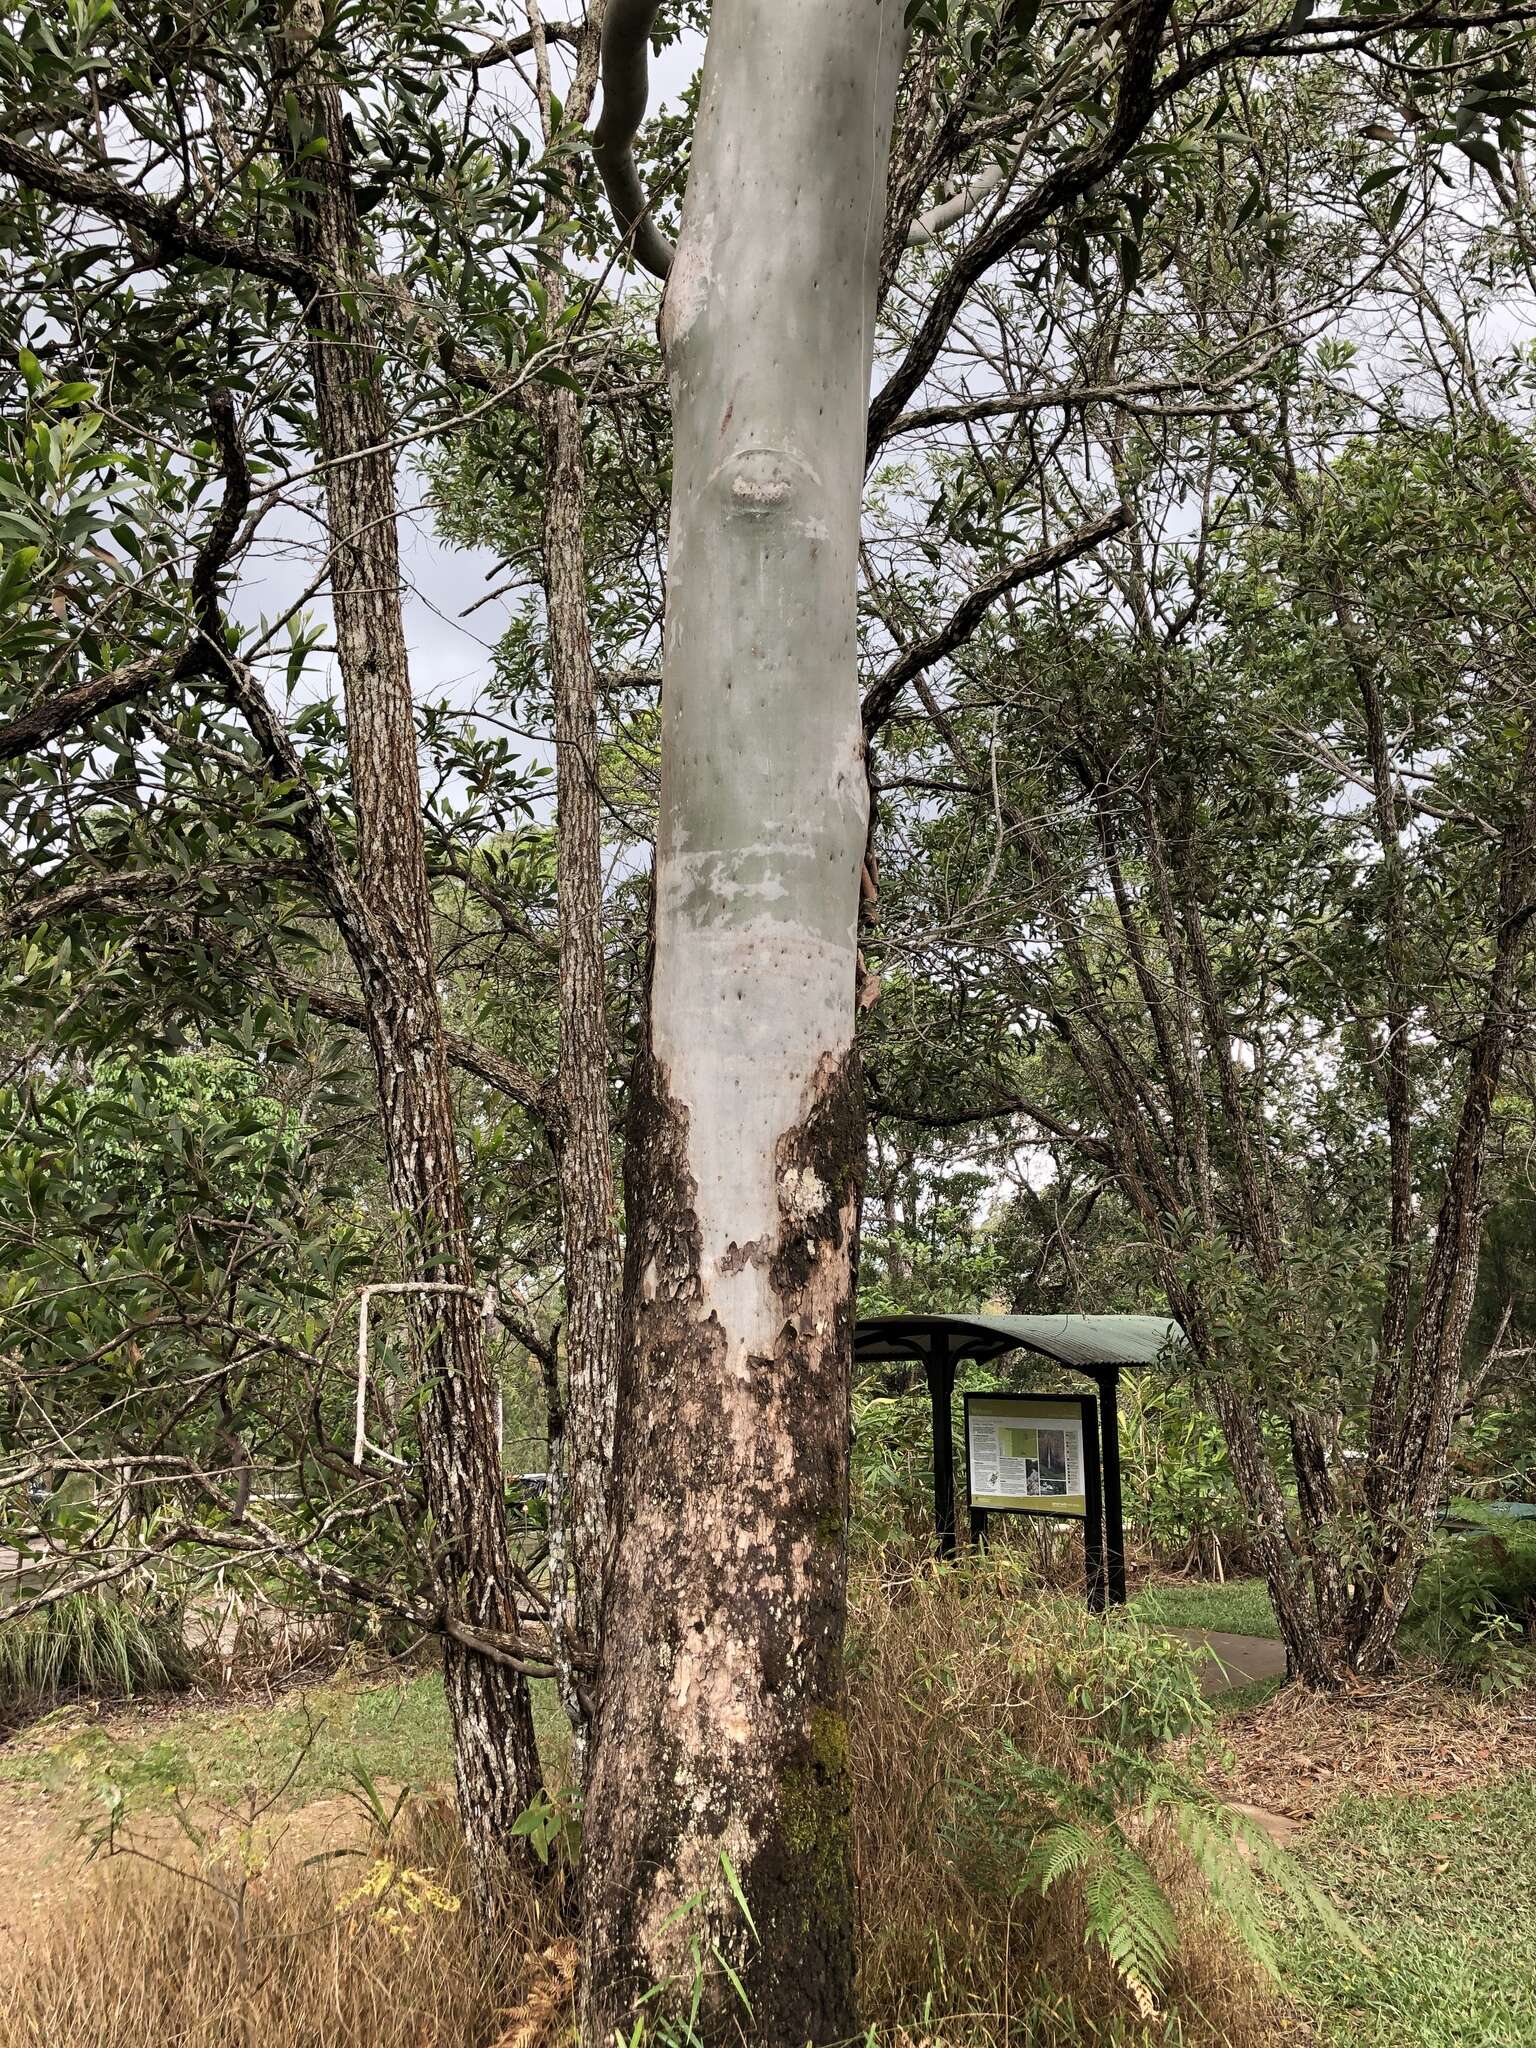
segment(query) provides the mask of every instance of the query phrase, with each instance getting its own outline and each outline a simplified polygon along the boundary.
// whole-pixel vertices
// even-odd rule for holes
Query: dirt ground
[[[0,1787],[0,1979],[13,1969],[33,1940],[48,1930],[84,1891],[97,1882],[113,1854],[141,1853],[182,1867],[199,1855],[186,1825],[173,1813],[162,1812],[136,1817],[112,1845],[92,1841],[100,1815],[85,1820],[79,1801],[29,1786]],[[290,1810],[262,1815],[252,1826],[249,1817],[204,1801],[190,1802],[184,1816],[210,1846],[249,1834],[257,1853],[300,1862],[323,1851],[363,1846],[368,1826],[356,1798],[329,1793]],[[381,1794],[392,1799],[395,1787],[380,1787]]]
[[[1361,1684],[1328,1697],[1289,1687],[1258,1705],[1223,1719],[1218,1735],[1231,1756],[1208,1767],[1212,1784],[1229,1800],[1278,1814],[1304,1826],[1344,1792],[1397,1795],[1434,1792],[1488,1784],[1515,1773],[1536,1770],[1536,1711],[1528,1694],[1508,1703],[1484,1702],[1426,1679],[1407,1679],[1377,1686]]]

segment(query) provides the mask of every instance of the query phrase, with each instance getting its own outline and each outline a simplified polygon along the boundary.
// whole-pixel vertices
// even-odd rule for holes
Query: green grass
[[[1286,1926],[1285,1974],[1331,2048],[1522,2048],[1536,2040],[1536,1777],[1527,1774],[1488,1788],[1434,1796],[1344,1797],[1299,1840],[1296,1854],[1332,1894],[1365,1946],[1362,1955],[1320,1944],[1300,1922]]]
[[[113,1716],[97,1723],[68,1708],[35,1725],[24,1740],[0,1749],[0,1785],[28,1785],[58,1796],[94,1799],[115,1789],[136,1809],[166,1804],[177,1794],[233,1805],[270,1798],[294,1772],[283,1803],[294,1804],[353,1786],[354,1759],[377,1781],[422,1786],[449,1780],[453,1771],[441,1675],[431,1671],[394,1681],[363,1683],[344,1677],[265,1707],[181,1706],[173,1715]],[[537,1733],[547,1763],[565,1749],[565,1725],[550,1685],[533,1687]]]
[[[141,1696],[186,1685],[193,1673],[194,1661],[185,1647],[183,1607],[174,1599],[135,1604],[110,1590],[74,1593],[18,1621],[7,1620],[0,1628],[0,1712],[19,1712],[73,1693],[106,1698]]]
[[[1160,1627],[1212,1630],[1278,1639],[1279,1633],[1262,1579],[1243,1579],[1220,1584],[1208,1582],[1173,1582],[1149,1585],[1136,1595],[1131,1607],[1145,1621]]]

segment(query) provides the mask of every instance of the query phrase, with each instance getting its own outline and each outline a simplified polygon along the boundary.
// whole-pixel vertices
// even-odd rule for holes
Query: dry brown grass
[[[0,2048],[503,2048],[540,2048],[563,2029],[571,1977],[571,1950],[547,1906],[530,1892],[516,1902],[506,1937],[493,1946],[478,1939],[467,1910],[457,1910],[463,1878],[452,1812],[441,1802],[423,1802],[367,1855],[315,1864],[266,1857],[250,1838],[173,1868],[126,1853],[81,1902],[83,1910],[32,1953],[0,2004]]]
[[[1178,2042],[1202,2048],[1257,2048],[1310,2038],[1297,2016],[1274,1996],[1209,1913],[1199,1881],[1169,1854],[1160,1873],[1179,1910],[1182,1938],[1163,2013],[1145,2022],[1101,1955],[1086,1944],[1080,1905],[1065,1886],[1043,1899],[1000,1883],[995,1855],[968,1839],[963,1798],[1004,1736],[1037,1761],[1068,1773],[1082,1769],[1096,1714],[1092,1704],[1070,1698],[1074,1682],[1092,1691],[1096,1628],[1075,1597],[1018,1599],[1018,1586],[985,1571],[936,1574],[894,1561],[890,1571],[856,1585],[850,1726],[856,1795],[855,1856],[859,1882],[862,2001],[867,2018],[898,2035],[994,2048],[1075,2048],[1090,2042]]]
[[[1093,1722],[1094,1628],[1075,1599],[1027,1598],[984,1572],[935,1574],[900,1561],[856,1585],[850,1725],[863,2008],[889,2048],[1079,2048],[1091,2043],[1159,2044],[1159,2048],[1254,2048],[1310,2038],[1293,2014],[1279,2006],[1205,1912],[1199,1887],[1168,1864],[1184,1930],[1164,2012],[1148,2023],[1085,1936],[1082,1916],[1067,1885],[1043,1901],[998,1881],[997,1859],[968,1837],[964,1794],[1002,1738],[1065,1772],[1080,1768]],[[423,1801],[366,1857],[313,1865],[310,1839],[284,1858],[248,1835],[181,1876],[127,1857],[27,1964],[21,1979],[0,2002],[0,2048],[376,2048],[550,2048],[571,2036],[576,1948],[552,1904],[528,1892],[509,1935],[493,1950],[478,1941],[467,1914],[444,1905],[465,1890],[451,1808]]]

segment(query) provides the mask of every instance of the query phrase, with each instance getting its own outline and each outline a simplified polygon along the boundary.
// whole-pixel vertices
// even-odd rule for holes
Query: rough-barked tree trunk
[[[1389,1668],[1420,1565],[1428,1551],[1443,1494],[1451,1433],[1464,1387],[1463,1357],[1478,1275],[1485,1213],[1482,1181],[1494,1108],[1515,1023],[1520,970],[1536,908],[1536,800],[1536,795],[1505,825],[1498,897],[1490,934],[1492,959],[1479,1027],[1475,1036],[1411,1344],[1410,1365],[1403,1384],[1393,1381],[1394,1469],[1400,1485],[1377,1534],[1378,1554],[1360,1590],[1352,1620],[1351,1652],[1355,1667],[1371,1676]],[[1526,788],[1536,788],[1535,734],[1527,738],[1522,766]]]
[[[662,712],[662,778],[647,1041],[634,1075],[627,1173],[629,1330],[618,1390],[615,1559],[604,1608],[602,1686],[585,1836],[586,2040],[607,2043],[653,1984],[683,2003],[702,1955],[703,2034],[786,2048],[847,2038],[854,2029],[849,1798],[843,1676],[853,1229],[865,1124],[854,1047],[856,924],[867,809],[856,674],[855,579],[867,400],[890,122],[905,32],[899,0],[717,0],[711,22],[681,238],[661,310],[675,433]],[[714,1946],[739,1975],[752,2013],[744,2012]]]
[[[597,691],[588,617],[588,572],[584,530],[586,471],[580,400],[568,386],[553,386],[535,395],[543,460],[541,543],[549,668],[554,701],[558,822],[556,861],[560,944],[558,1172],[561,1196],[567,1376],[567,1565],[574,1591],[567,1617],[583,1647],[595,1650],[609,1529],[608,1509],[622,1303],[622,1254],[616,1216],[608,1105],[609,1058],[603,944],[602,829]],[[585,122],[594,90],[605,8],[589,4],[563,113],[570,125]],[[537,0],[528,1],[546,146],[557,135],[547,51]],[[573,1725],[573,1765],[578,1784],[585,1776],[589,1744],[587,1719],[576,1696],[567,1701]],[[563,273],[553,264],[542,273],[551,322],[559,317],[565,298]],[[570,212],[564,196],[546,208],[546,227]]]
[[[444,1282],[443,1294],[406,1296],[416,1366],[429,1393],[419,1423],[424,1491],[432,1518],[440,1596],[451,1620],[444,1639],[444,1666],[460,1810],[480,1906],[490,1912],[515,1843],[511,1827],[541,1786],[527,1682],[516,1668],[464,1640],[478,1633],[513,1635],[518,1631],[494,1404],[479,1304],[465,1291],[475,1285],[458,1160],[432,932],[414,719],[402,611],[391,424],[379,379],[376,345],[361,317],[361,244],[341,101],[313,53],[326,18],[319,0],[298,0],[287,17],[304,115],[327,148],[304,159],[307,198],[293,218],[299,252],[339,283],[307,310],[316,417],[325,462],[332,598],[356,825],[358,890],[369,919],[366,944],[354,929],[345,932],[360,979],[377,1079],[390,1197],[402,1220],[410,1277]],[[359,281],[355,298],[341,289],[348,278]]]

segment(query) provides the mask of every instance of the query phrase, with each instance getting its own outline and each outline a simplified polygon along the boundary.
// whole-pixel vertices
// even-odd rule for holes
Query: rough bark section
[[[557,888],[560,923],[560,1178],[566,1287],[566,1348],[568,1363],[569,1532],[575,1576],[577,1632],[588,1645],[596,1645],[607,1527],[621,1314],[621,1256],[615,1214],[607,1096],[609,1058],[602,937],[601,810],[598,771],[597,685],[591,657],[583,533],[584,469],[579,411],[574,394],[561,389],[544,400],[542,426],[545,473],[543,548],[550,659],[554,692],[558,815]]]
[[[407,1228],[406,1256],[412,1275],[465,1287],[474,1281],[454,1130],[448,1056],[437,989],[413,709],[401,607],[395,483],[377,342],[336,291],[313,299],[307,311],[316,414],[324,456],[337,657],[345,694],[360,894],[369,916],[366,930],[347,933],[361,981],[377,1080],[391,1200]],[[468,1295],[407,1296],[417,1370],[430,1392],[421,1423],[422,1479],[433,1522],[441,1596],[450,1616],[488,1632],[517,1632],[491,1380],[478,1307]],[[522,1676],[448,1636],[443,1660],[460,1806],[480,1905],[492,1911],[514,1838],[509,1829],[541,1784],[528,1690]],[[288,16],[306,114],[328,148],[304,162],[310,190],[294,218],[295,243],[304,260],[338,281],[361,276],[361,244],[340,96],[307,55],[324,23],[317,0],[301,0]]]
[[[1501,863],[1499,900],[1487,994],[1470,1062],[1412,1343],[1411,1369],[1399,1417],[1395,1467],[1400,1485],[1392,1518],[1380,1534],[1380,1562],[1354,1619],[1353,1663],[1369,1676],[1391,1667],[1398,1630],[1432,1534],[1444,1486],[1450,1436],[1462,1395],[1464,1348],[1475,1295],[1486,1204],[1481,1190],[1490,1128],[1515,1021],[1521,966],[1536,913],[1536,803],[1534,798],[1507,825]],[[1526,788],[1536,785],[1536,733],[1526,740],[1523,766]]]
[[[622,1322],[621,1253],[615,1203],[608,1112],[609,1046],[605,997],[598,689],[591,653],[585,535],[585,453],[579,400],[568,388],[552,388],[529,395],[540,427],[543,474],[541,538],[550,678],[554,702],[558,823],[556,864],[560,938],[558,1117],[554,1140],[560,1189],[568,1393],[565,1404],[565,1535],[572,1587],[553,1586],[556,1633],[568,1653],[571,1635],[595,1651],[607,1550],[618,1349]],[[590,112],[606,12],[604,0],[593,0],[576,40],[576,64],[563,111],[566,122],[580,125]],[[547,50],[549,37],[537,0],[526,0],[545,146],[551,149],[560,129]],[[572,1767],[578,1785],[585,1779],[590,1731],[582,1694],[566,1672],[561,1686],[572,1728]],[[541,271],[552,326],[567,302],[565,273],[553,262]],[[570,217],[573,199],[568,184],[547,199],[546,231]]]
[[[599,1748],[590,1801],[613,1818],[589,1844],[588,1936],[610,1969],[595,1991],[587,2038],[606,2038],[653,1984],[671,1984],[679,2004],[691,1991],[689,1945],[702,1931],[718,1939],[751,2000],[753,2041],[800,2044],[845,2039],[854,2033],[850,1792],[842,1681],[852,1304],[847,1278],[864,1135],[861,1074],[852,1052],[816,1072],[803,1119],[777,1146],[781,1226],[775,1242],[740,1248],[741,1261],[765,1268],[783,1313],[775,1350],[730,1373],[728,1335],[709,1306],[688,1156],[688,1117],[648,1052],[634,1074],[628,1194],[636,1319],[621,1375],[617,1515],[625,1535],[608,1610]],[[706,2036],[735,2038],[746,2019],[721,1971],[708,1981]],[[758,1932],[752,1940],[732,1899],[721,1856],[735,1869]],[[670,1928],[665,1923],[695,1890],[708,1904]]]

